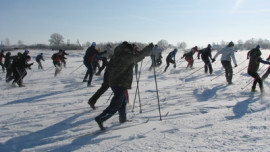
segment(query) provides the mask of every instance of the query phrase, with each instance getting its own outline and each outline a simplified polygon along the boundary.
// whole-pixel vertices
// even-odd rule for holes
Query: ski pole
[[[247,65],[246,67],[245,67],[234,74],[232,75],[235,75],[239,73],[248,67]]]
[[[157,81],[156,77],[155,64],[154,67],[154,76],[155,78],[156,90],[158,102],[159,113],[160,117],[160,122],[162,120],[161,115],[160,104],[158,90]],[[155,57],[154,58],[155,60]],[[152,60],[152,62],[153,62],[153,61]]]
[[[136,72],[136,76],[137,86],[136,88],[135,95],[134,99],[132,112],[134,112],[134,109],[136,98],[137,93],[139,98],[140,114],[141,112],[142,114],[141,103],[139,90],[139,83],[141,72],[142,65],[143,61],[141,61],[140,72],[139,73],[139,77],[138,77]]]
[[[197,72],[203,68],[204,68],[204,66],[200,68],[195,71],[184,78],[185,79],[190,76]]]
[[[108,102],[113,94],[113,92],[112,92],[108,99],[106,103],[108,103]]]
[[[76,71],[82,66],[85,64],[83,64],[81,65],[73,71],[69,74],[71,74]]]

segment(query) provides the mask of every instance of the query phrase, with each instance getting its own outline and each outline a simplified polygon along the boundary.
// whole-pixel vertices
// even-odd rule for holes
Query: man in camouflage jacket
[[[115,48],[114,54],[112,58],[112,62],[110,66],[109,83],[114,95],[109,106],[98,116],[95,119],[99,126],[101,130],[104,130],[103,123],[105,121],[115,114],[118,110],[119,114],[119,119],[120,123],[122,123],[126,122],[126,101],[125,90],[127,89],[131,89],[132,82],[133,78],[133,71],[134,63],[141,61],[145,56],[149,56],[153,47],[152,43],[144,48],[143,50],[135,53],[135,51],[131,44],[130,45],[128,42],[124,42]]]

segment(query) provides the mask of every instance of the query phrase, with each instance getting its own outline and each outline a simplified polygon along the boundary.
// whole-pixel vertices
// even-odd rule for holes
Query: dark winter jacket
[[[207,48],[209,47],[206,48],[201,50],[200,49],[197,56],[199,60],[200,56],[201,55],[202,60],[205,61],[210,61],[211,58],[212,60],[211,48]]]
[[[253,72],[257,72],[259,68],[260,64],[260,63],[269,64],[270,64],[270,62],[269,62],[262,60],[263,59],[259,56],[261,56],[261,52],[260,49],[256,48],[253,49],[248,52],[249,59],[250,58],[248,67],[248,71]]]
[[[126,42],[125,42],[116,47],[114,53],[112,57],[112,61],[110,66],[110,70],[109,81],[111,87],[123,87],[129,89],[131,88],[133,77],[133,71],[134,63],[141,61],[145,56],[150,55],[150,53],[153,47],[153,43],[145,47],[142,51],[136,52],[136,55],[131,45]]]
[[[175,61],[175,56],[177,51],[175,50],[173,51],[171,51],[168,55],[167,54],[166,61],[170,61],[171,60]]]
[[[11,68],[13,58],[15,57],[10,55],[12,54],[9,52],[7,53],[6,53],[4,65],[6,68]]]
[[[36,57],[36,61],[39,62],[42,60],[44,61],[44,59],[42,55],[40,54]]]
[[[30,56],[25,56],[24,59],[22,55],[19,59],[18,57],[20,56],[17,56],[16,62],[13,62],[14,64],[15,67],[19,69],[21,69],[30,68],[33,64],[34,63],[28,64],[27,62],[27,58],[30,58]],[[16,59],[12,60],[14,61]]]
[[[95,62],[102,56],[100,55],[107,53],[107,51],[106,51],[99,53],[97,49],[93,46],[90,46],[86,51],[86,52],[83,58],[84,59],[84,63],[91,62],[89,63]]]
[[[2,60],[3,62],[3,58],[5,58],[5,56],[1,51],[0,56],[0,62],[3,63]]]
[[[54,62],[60,62],[61,58],[61,55],[59,53],[58,51],[58,53],[54,53],[51,58],[53,61]]]
[[[63,51],[60,58],[62,59],[60,60],[63,60],[68,59],[64,56],[66,55],[70,55],[64,51],[66,50],[63,50]]]

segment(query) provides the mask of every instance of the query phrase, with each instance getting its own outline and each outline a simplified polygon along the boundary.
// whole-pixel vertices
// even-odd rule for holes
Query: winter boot
[[[105,130],[105,128],[103,126],[103,122],[97,117],[96,116],[95,121],[96,121],[98,125],[101,130]]]
[[[88,103],[93,110],[97,109],[96,108],[94,103],[93,102],[92,103],[90,99],[88,102]]]

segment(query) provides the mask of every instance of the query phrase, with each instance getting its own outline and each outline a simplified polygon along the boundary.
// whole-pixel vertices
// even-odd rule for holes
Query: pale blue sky
[[[222,40],[229,41],[246,40],[252,38],[257,38],[270,39],[270,0],[0,0],[0,40],[2,41],[8,38],[11,44],[17,44],[19,39],[25,44],[33,44],[40,43],[47,44],[51,34],[56,33],[63,35],[65,43],[68,39],[74,44],[78,39],[81,44],[88,42],[114,42],[123,41],[152,42],[156,43],[163,38],[170,43],[175,45],[179,42],[185,41],[190,48],[193,45],[205,46],[209,43],[218,42]]]

